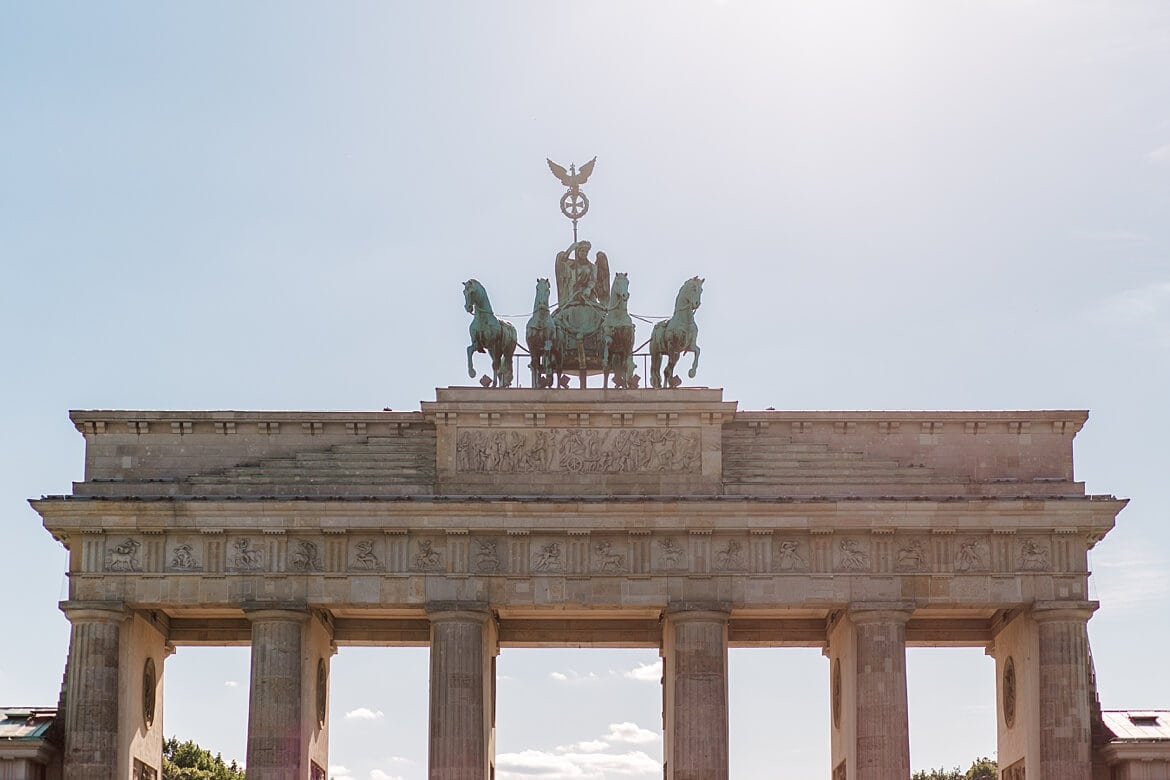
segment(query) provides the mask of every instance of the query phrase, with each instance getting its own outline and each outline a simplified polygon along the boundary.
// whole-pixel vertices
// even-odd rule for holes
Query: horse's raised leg
[[[664,370],[664,382],[666,387],[672,389],[676,386],[673,380],[675,376],[674,372],[676,368],[680,353],[671,351],[669,354],[668,360]]]
[[[693,379],[696,375],[701,350],[697,344],[690,345],[694,355],[692,366],[688,372],[688,376]]]
[[[473,364],[473,355],[476,349],[474,343],[467,348],[467,359],[469,378],[476,378],[476,371]]]

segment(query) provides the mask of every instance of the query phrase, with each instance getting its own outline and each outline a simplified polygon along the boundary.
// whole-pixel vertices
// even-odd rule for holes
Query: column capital
[[[59,608],[64,613],[71,623],[86,622],[97,622],[120,623],[130,618],[131,613],[122,601],[75,601],[69,600],[59,602]]]
[[[1056,622],[1060,621],[1073,622],[1087,622],[1100,605],[1098,601],[1036,601],[1031,608],[1031,614],[1036,623]]]
[[[848,613],[850,619],[854,624],[877,623],[899,623],[904,624],[909,621],[915,609],[914,602],[856,602],[849,604]]]
[[[445,600],[428,602],[426,606],[427,617],[431,622],[466,621],[484,623],[492,619],[492,613],[486,601],[472,601]]]
[[[726,623],[730,617],[730,606],[729,602],[713,601],[678,601],[669,603],[664,610],[664,616],[673,622],[694,621],[722,622]]]
[[[296,602],[245,602],[242,606],[246,617],[251,623],[270,621],[283,621],[306,622],[312,616],[307,604]]]

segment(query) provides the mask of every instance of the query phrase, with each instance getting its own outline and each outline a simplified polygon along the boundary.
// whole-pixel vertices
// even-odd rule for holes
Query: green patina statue
[[[472,379],[477,375],[473,363],[473,353],[486,351],[492,358],[492,378],[483,377],[481,383],[486,387],[509,387],[513,380],[513,357],[517,342],[516,330],[512,324],[498,319],[494,314],[486,291],[482,284],[473,278],[464,283],[465,310],[474,316],[469,329],[471,342],[467,349],[468,374]]]
[[[673,388],[681,385],[681,379],[673,373],[681,353],[692,352],[695,358],[687,376],[694,378],[697,371],[700,349],[697,343],[698,328],[693,313],[700,307],[703,279],[696,276],[686,281],[682,286],[676,298],[674,313],[670,319],[655,323],[650,340],[651,368],[651,383],[654,388]],[[660,375],[659,371],[663,355],[669,356],[665,368]]]
[[[591,242],[577,239],[577,222],[588,212],[588,200],[580,188],[592,173],[596,157],[578,170],[573,164],[567,169],[549,160],[549,168],[568,189],[561,201],[562,214],[573,221],[574,242],[555,258],[556,308],[550,306],[551,285],[547,278],[537,278],[533,312],[524,331],[533,388],[569,387],[571,374],[577,374],[584,388],[588,374],[603,374],[603,387],[608,387],[611,376],[615,388],[637,388],[640,382],[634,363],[635,325],[628,310],[629,282],[626,272],[611,276],[607,255],[599,250],[590,261]],[[691,351],[695,357],[687,376],[695,378],[700,355],[694,313],[700,306],[703,280],[696,276],[684,283],[677,296],[673,317],[655,324],[649,341],[653,388],[676,388],[683,381],[674,373],[680,354]],[[470,331],[471,343],[467,350],[469,376],[476,377],[473,361],[474,352],[488,352],[492,360],[492,376],[480,378],[485,387],[510,387],[513,381],[513,358],[517,340],[516,328],[494,316],[485,288],[473,278],[464,283],[465,309],[473,315]],[[664,370],[661,366],[664,354],[668,358]]]

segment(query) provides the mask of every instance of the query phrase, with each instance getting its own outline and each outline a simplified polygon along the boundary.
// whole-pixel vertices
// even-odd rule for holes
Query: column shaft
[[[1040,763],[1038,777],[1066,780],[1092,780],[1091,750],[1091,718],[1087,631],[1085,625],[1092,610],[1054,609],[1034,612],[1039,634],[1039,671]]]
[[[302,695],[301,691],[302,631],[308,613],[291,610],[264,610],[247,614],[252,622],[251,677],[247,748],[247,771],[249,780],[298,780],[307,777],[307,767],[302,765]]]
[[[491,763],[491,737],[494,697],[494,680],[490,679],[494,649],[489,632],[490,613],[485,610],[446,610],[431,612],[429,759],[429,777],[433,780],[488,780]]]
[[[729,776],[729,732],[727,682],[727,612],[702,610],[668,613],[664,646],[664,684],[671,689],[664,692],[666,716],[667,777],[673,780],[726,780]]]
[[[910,775],[908,712],[905,655],[905,625],[911,613],[899,610],[862,610],[849,614],[855,626],[856,656],[856,780],[908,780]]]
[[[65,702],[65,745],[63,768],[65,780],[113,780],[118,757],[120,630],[126,613],[112,609],[81,609],[62,607],[72,623]]]

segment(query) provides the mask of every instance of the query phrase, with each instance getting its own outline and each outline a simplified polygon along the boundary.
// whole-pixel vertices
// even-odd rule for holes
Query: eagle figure
[[[576,192],[588,179],[591,174],[597,158],[596,156],[574,173],[571,173],[562,166],[546,158],[549,168],[562,184],[569,188],[571,192]]]

